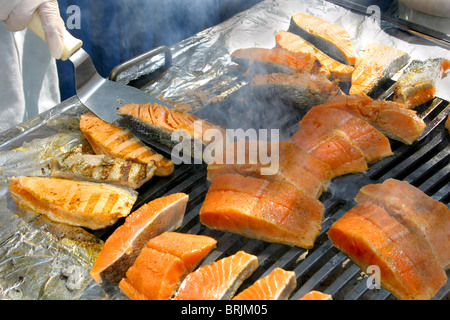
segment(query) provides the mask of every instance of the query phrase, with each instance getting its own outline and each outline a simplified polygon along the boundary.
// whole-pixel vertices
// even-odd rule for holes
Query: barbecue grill
[[[202,266],[241,250],[257,255],[260,267],[239,287],[241,291],[277,267],[295,272],[298,284],[290,299],[295,300],[312,290],[318,290],[331,295],[336,300],[390,300],[396,298],[383,288],[369,288],[367,275],[328,241],[327,232],[332,224],[355,205],[354,198],[362,186],[392,178],[406,181],[422,190],[431,197],[448,205],[450,201],[450,133],[443,127],[450,110],[450,102],[438,97],[417,108],[418,115],[426,122],[427,128],[411,147],[392,140],[391,144],[394,155],[369,165],[369,171],[337,177],[331,181],[328,192],[324,193],[319,200],[323,203],[326,209],[321,232],[313,249],[309,250],[251,239],[226,232],[210,229],[200,223],[198,214],[209,186],[206,177],[206,164],[181,164],[176,166],[173,174],[168,177],[155,177],[138,190],[139,194],[135,209],[155,198],[177,192],[190,194],[183,224],[179,232],[200,234],[210,236],[218,240],[217,248],[206,257]],[[218,26],[200,36],[195,36],[171,48],[159,48],[118,66],[111,74],[111,79],[129,84],[167,99],[180,102],[178,94],[188,89],[188,94],[178,107],[185,108],[199,116],[227,128],[276,128],[280,130],[280,140],[285,140],[297,130],[298,123],[305,111],[284,105],[274,97],[266,102],[249,95],[247,82],[231,67],[218,74],[216,78],[200,88],[202,94],[196,95],[191,83],[204,75],[214,78],[204,68],[196,74],[184,74],[180,67],[190,54],[190,50],[197,50],[200,38],[220,42],[220,27]],[[65,101],[53,109],[19,128],[10,130],[1,137],[0,150],[6,150],[55,131],[49,124],[60,119],[75,117],[86,110],[75,97]],[[417,31],[410,35],[411,24],[404,24],[397,18],[394,6],[382,23],[386,29],[392,28],[394,35],[398,32],[403,37],[415,37],[413,43],[423,41],[426,45],[433,38],[432,49],[449,50],[445,37],[438,38],[435,32],[418,28],[425,35],[420,38]],[[247,18],[261,17],[268,8],[275,10],[269,13],[288,24],[292,10],[283,11],[267,1],[225,23],[225,29],[237,21],[245,23]],[[116,287],[100,288],[92,281],[87,285],[78,297],[84,299],[96,299],[105,294],[114,299],[125,298]],[[318,2],[325,12],[337,8],[338,12],[349,10],[351,15],[364,16],[366,8],[351,1]],[[389,80],[371,96],[375,99],[391,99],[394,80]],[[0,247],[12,237],[17,229],[3,228],[0,223]],[[124,220],[120,220],[115,226],[93,232],[95,237],[105,240]],[[450,297],[450,280],[433,299],[447,301]],[[140,137],[168,158],[171,152],[162,146]],[[173,84],[176,74],[182,78],[177,87]],[[213,61],[205,61],[212,69],[216,68]],[[192,58],[194,64],[205,57]],[[220,98],[211,102],[211,95]],[[279,111],[271,117],[274,108]],[[191,71],[201,67],[193,66]],[[232,115],[224,119],[224,114]],[[224,51],[219,56],[229,53]],[[277,27],[280,31],[284,26]]]

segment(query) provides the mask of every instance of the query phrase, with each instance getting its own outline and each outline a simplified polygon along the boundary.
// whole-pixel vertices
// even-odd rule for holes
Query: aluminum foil
[[[83,229],[52,223],[44,218],[17,210],[8,192],[9,178],[19,175],[48,175],[50,158],[68,150],[80,141],[81,135],[78,126],[79,115],[87,109],[74,97],[27,122],[0,134],[0,299],[122,299],[120,292],[109,296],[90,278],[89,272],[102,245],[102,241]],[[357,51],[361,51],[369,42],[378,42],[390,45],[409,53],[412,59],[424,59],[432,57],[442,57],[450,59],[449,51],[417,36],[377,19],[376,11],[363,16],[327,1],[315,0],[266,0],[218,25],[203,31],[171,47],[173,63],[172,67],[154,81],[144,86],[143,90],[168,102],[181,109],[197,112],[224,99],[246,85],[247,81],[231,61],[230,54],[236,49],[248,47],[261,47],[270,48],[275,45],[275,34],[279,31],[288,29],[291,16],[298,12],[305,12],[339,24],[349,32]],[[140,66],[136,66],[119,75],[118,81],[127,83],[152,70],[163,58],[156,57],[151,61],[146,61]],[[449,83],[439,92],[449,96]],[[271,115],[260,115],[259,121],[264,118],[270,119]],[[229,119],[229,124],[237,119]]]

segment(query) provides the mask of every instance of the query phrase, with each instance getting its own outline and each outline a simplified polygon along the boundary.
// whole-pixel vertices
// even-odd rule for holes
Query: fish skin
[[[349,92],[350,95],[360,95],[364,94],[368,95],[372,93],[375,88],[385,80],[390,78],[408,63],[410,57],[408,53],[390,46],[378,43],[372,43],[367,45],[363,52],[359,57],[356,63],[351,79],[351,86]]]
[[[106,240],[103,247],[89,273],[97,283],[107,282],[108,283],[117,283],[124,277],[127,270],[134,262],[140,251],[150,239],[166,231],[172,231],[177,229],[181,226],[189,196],[183,193],[175,193],[149,201],[126,217],[125,222],[113,231],[113,232]]]
[[[326,54],[298,35],[287,31],[280,31],[275,35],[276,42],[276,46],[292,52],[299,52],[311,54],[316,57],[321,64],[321,69],[320,73],[326,76],[332,80],[337,80],[341,82],[350,82],[352,73],[354,69],[354,67],[340,62],[330,57]]]
[[[203,266],[188,275],[183,281],[177,291],[174,300],[227,300],[231,299],[239,287],[258,267],[258,257],[239,250],[236,254],[223,258],[208,265]]]
[[[316,105],[324,103],[342,92],[336,83],[329,81],[328,78],[321,74],[313,74],[305,72],[300,72],[293,74],[273,73],[264,75],[260,74],[255,75],[250,83],[250,89],[253,94],[264,97],[279,97],[285,103],[303,109],[308,109]]]
[[[283,270],[282,268],[277,267],[265,277],[258,280],[253,284],[232,298],[232,300],[287,300],[297,285],[295,272]]]
[[[410,300],[420,300],[432,298],[447,280],[446,274],[432,255],[430,249],[415,233],[410,231],[398,221],[390,216],[385,210],[369,202],[360,202],[347,212],[330,227],[328,235],[334,246],[346,254],[364,271],[371,265],[377,265],[381,272],[380,279],[382,285],[399,299]]]
[[[434,98],[437,92],[437,84],[445,75],[446,71],[450,68],[450,60],[442,58],[435,58],[423,61],[419,60],[413,60],[404,71],[394,86],[394,94],[393,101],[404,104],[408,108],[414,108],[429,101]]]
[[[73,149],[59,157],[51,159],[51,177],[98,182],[103,182],[128,188],[137,189],[152,178],[156,169],[152,160],[147,165],[133,161],[124,159],[117,157],[112,157],[105,155],[87,154],[83,154],[79,145]]]
[[[81,115],[80,122],[80,129],[92,147],[96,154],[103,154],[123,158],[123,159],[136,161],[145,164],[149,164],[152,160],[156,165],[155,176],[167,176],[173,173],[174,167],[173,161],[165,159],[161,154],[156,153],[128,130],[119,127],[103,121],[90,111]]]
[[[326,54],[339,62],[350,65],[355,65],[357,54],[351,42],[351,38],[348,32],[339,25],[311,15],[303,13],[297,13],[292,16],[291,17],[288,31],[300,36]]]
[[[137,198],[137,192],[131,189],[113,186],[108,184],[82,181],[77,181],[47,177],[27,177],[23,176],[12,179],[9,185],[9,192],[16,203],[19,207],[39,214],[43,214],[53,221],[67,224],[75,226],[81,226],[93,230],[101,229],[114,224],[119,218],[128,216]]]

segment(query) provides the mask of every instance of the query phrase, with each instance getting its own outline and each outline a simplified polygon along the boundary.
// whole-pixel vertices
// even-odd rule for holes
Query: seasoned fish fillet
[[[352,73],[354,69],[354,67],[340,62],[330,57],[307,41],[301,37],[291,32],[285,31],[279,31],[276,35],[276,46],[292,52],[308,53],[316,57],[322,65],[320,73],[325,75],[331,79],[336,79],[343,82],[350,82]]]
[[[450,60],[440,58],[436,58],[423,61],[417,60],[412,61],[395,84],[394,87],[394,96],[393,101],[402,103],[409,108],[414,108],[434,98],[437,92],[437,84],[445,75],[446,71],[450,68]]]
[[[246,141],[242,140],[227,146],[226,150],[212,159],[207,168],[207,178],[210,182],[215,176],[230,173],[237,173],[246,176],[250,176],[262,179],[279,181],[289,183],[315,198],[319,198],[322,193],[326,191],[332,176],[332,171],[328,164],[318,160],[293,143],[284,141],[274,145],[278,150],[272,150],[272,143],[267,143],[267,149],[271,155],[271,163],[263,164],[258,156],[255,162],[251,156],[253,149],[256,153],[260,150],[262,141]],[[238,152],[245,149],[245,161],[239,162],[238,156]],[[226,158],[227,154],[233,154],[234,156],[232,163],[227,162]]]
[[[258,280],[252,285],[233,297],[232,300],[287,300],[292,292],[296,287],[297,283],[295,273],[292,271],[287,271],[280,268],[275,268],[270,274],[265,277]]]
[[[106,282],[117,283],[125,276],[125,273],[134,262],[140,251],[150,239],[166,231],[171,231],[175,230],[181,226],[189,196],[183,193],[176,193],[152,200],[133,212],[126,218],[124,223],[120,226],[107,238],[101,251],[97,257],[95,263],[90,272],[93,279],[98,283]]]
[[[120,281],[119,286],[124,293],[132,300],[167,300],[171,298],[180,283],[200,262],[216,245],[216,240],[207,236],[172,232],[165,232],[149,240],[147,244],[141,251],[134,264],[130,267],[126,273],[126,277]]]
[[[450,267],[450,209],[443,203],[433,199],[417,188],[405,181],[401,181],[394,179],[387,179],[381,184],[372,184],[362,187],[355,198],[356,202],[370,202],[381,207],[415,233],[421,236],[429,245],[436,256],[442,267],[446,269]]]
[[[230,300],[239,287],[258,267],[258,259],[256,256],[240,251],[235,254],[199,268],[187,276],[181,284],[174,298],[176,300]]]
[[[332,82],[322,74],[313,74],[305,72],[300,72],[294,74],[274,73],[263,75],[259,74],[254,76],[250,84],[250,88],[252,93],[258,96],[266,97],[271,97],[275,96],[280,98],[284,103],[305,109],[324,103],[342,92],[336,83]]]
[[[156,169],[153,160],[147,164],[141,163],[116,157],[112,157],[107,155],[83,154],[80,147],[77,147],[67,153],[51,161],[51,177],[90,181],[95,182],[104,182],[134,189],[137,189],[152,178]]]
[[[373,100],[369,97],[364,95],[353,95],[349,96],[341,95],[335,97],[327,102],[323,106],[345,110],[355,116],[363,119],[367,121],[377,129],[391,139],[397,140],[409,145],[413,143],[426,128],[426,124],[421,118],[417,116],[416,111],[405,108],[402,104],[386,100]]]
[[[376,43],[371,43],[365,48],[363,53],[359,57],[356,63],[351,79],[351,86],[349,92],[350,95],[356,95],[369,94],[381,83],[385,80],[392,77],[395,73],[406,65],[409,59],[409,54],[403,51],[387,45]]]
[[[333,244],[347,255],[365,272],[369,266],[378,266],[381,272],[380,279],[382,286],[400,299],[431,299],[446,282],[448,278],[426,242],[383,209],[371,203],[363,201],[359,203],[331,226],[328,235]]]
[[[138,132],[155,140],[171,148],[180,141],[172,140],[173,133],[185,133],[192,141],[192,147],[193,149],[194,140],[201,141],[204,146],[210,144],[212,138],[203,134],[210,129],[214,129],[223,132],[224,130],[218,126],[212,124],[191,114],[175,109],[170,109],[162,105],[149,103],[140,105],[136,104],[128,104],[121,107],[118,114],[128,119]]]
[[[296,13],[291,17],[290,24],[288,31],[300,36],[309,42],[329,56],[345,64],[354,65],[357,57],[356,52],[351,42],[351,38],[348,32],[339,25],[311,15],[303,13]]]
[[[165,159],[161,154],[157,154],[129,131],[118,127],[102,120],[91,112],[81,115],[80,123],[80,129],[92,147],[96,154],[102,154],[109,155],[146,164],[153,162],[156,165],[155,176],[168,176],[173,172],[174,168],[173,161]]]
[[[324,206],[320,201],[304,193],[290,184],[276,181],[270,181],[234,174],[218,175],[212,181],[200,211],[200,222],[212,229],[222,230],[269,242],[298,246],[304,248],[312,248],[316,239],[320,232],[324,211]]]
[[[320,72],[320,62],[312,55],[308,53],[295,53],[279,48],[258,48],[244,48],[235,50],[231,55],[232,61],[246,68],[250,69],[252,73],[256,74],[279,73],[293,74],[299,72],[317,73]]]
[[[114,224],[119,218],[128,216],[137,198],[137,192],[132,190],[105,184],[44,177],[20,177],[12,179],[8,190],[18,206],[24,209],[29,210],[38,214],[43,214],[54,221],[76,226],[82,226],[93,230],[107,227]]]

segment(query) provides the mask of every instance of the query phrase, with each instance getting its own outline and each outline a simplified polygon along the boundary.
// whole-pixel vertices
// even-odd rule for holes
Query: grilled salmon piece
[[[257,96],[266,98],[276,96],[282,101],[288,105],[292,105],[299,108],[308,109],[312,107],[326,102],[336,95],[341,94],[341,90],[335,82],[331,82],[328,78],[321,74],[314,74],[306,72],[300,72],[293,74],[276,73],[266,74],[259,74],[255,75],[250,83],[250,89],[253,94]]]
[[[135,161],[140,163],[147,164],[153,161],[156,167],[155,176],[168,176],[173,172],[174,168],[173,161],[165,159],[162,155],[155,153],[152,149],[147,146],[138,138],[129,131],[118,127],[112,124],[106,122],[97,117],[94,113],[90,112],[81,115],[80,122],[80,129],[93,148],[96,154],[104,154],[118,157],[123,159]]]
[[[101,251],[98,255],[94,265],[89,273],[97,283],[107,282],[114,283],[118,283],[125,275],[125,273],[134,262],[140,251],[151,238],[156,236],[163,232],[175,230],[181,226],[189,196],[183,193],[175,193],[170,195],[152,200],[130,214],[122,225],[115,229],[113,233],[107,238]]]
[[[134,263],[128,270],[125,277],[120,281],[119,286],[124,293],[132,300],[166,300],[170,299],[179,285],[186,275],[190,273],[193,269],[216,245],[216,240],[207,236],[172,232],[165,232],[147,241],[149,242],[142,250]]]
[[[351,86],[349,92],[350,95],[365,94],[370,94],[382,82],[391,77],[408,63],[409,59],[409,55],[403,51],[387,45],[376,43],[370,43],[364,50],[363,54],[360,55],[355,66],[351,79]]]
[[[440,80],[444,77],[446,72],[450,67],[450,60],[441,58],[435,58],[423,61],[419,60],[413,60],[394,85],[394,94],[393,101],[404,104],[408,108],[414,108],[429,101],[434,98],[437,92],[437,86]]]
[[[295,273],[292,271],[287,271],[280,268],[276,268],[266,276],[258,280],[252,285],[233,297],[232,300],[287,300],[292,292],[296,287],[297,283]]]
[[[369,202],[360,202],[332,225],[328,233],[330,239],[335,246],[347,255],[364,271],[371,265],[379,266],[381,284],[399,299],[431,299],[447,281],[446,274],[436,259],[427,243],[397,220],[391,216],[383,209]]]
[[[250,176],[262,179],[280,181],[289,183],[302,190],[313,197],[319,198],[322,192],[326,191],[332,176],[331,168],[325,163],[318,160],[294,144],[289,142],[281,142],[277,144],[271,143],[267,143],[267,149],[271,156],[271,163],[263,164],[261,159],[256,157],[262,145],[263,141],[241,141],[228,145],[224,152],[216,155],[208,165],[207,170],[207,177],[210,182],[215,176],[230,173],[237,173],[246,176]],[[228,163],[226,158],[227,154],[235,155],[232,163]],[[238,162],[239,152],[245,153],[244,161]],[[253,159],[253,152],[255,153],[255,159]]]
[[[327,125],[321,128],[320,122],[306,120],[300,122],[298,130],[290,139],[292,143],[298,146],[315,158],[329,165],[332,171],[332,178],[350,173],[361,172],[368,170],[367,162],[361,149],[353,142],[349,138],[344,132],[336,130],[335,128],[329,129]]]
[[[394,179],[387,179],[381,184],[372,184],[362,187],[355,198],[356,202],[370,202],[381,207],[415,233],[421,236],[429,245],[432,249],[442,267],[446,269],[450,267],[450,209],[443,203],[433,199],[417,188],[405,181],[401,181]]]
[[[306,294],[301,298],[298,300],[332,300],[332,296],[321,292],[320,291],[312,290]]]
[[[193,144],[194,140],[201,141],[205,146],[211,143],[211,138],[204,134],[206,130],[214,129],[224,133],[223,129],[206,121],[186,112],[174,108],[170,109],[163,105],[147,103],[149,104],[129,104],[122,106],[119,110],[118,114],[128,119],[138,132],[155,140],[167,146],[172,147],[180,142],[172,141],[172,137],[175,132],[179,133],[183,132],[191,139]]]
[[[295,53],[279,48],[255,48],[244,48],[235,50],[231,55],[232,61],[245,68],[249,68],[251,72],[255,74],[278,73],[284,73],[291,74],[301,72],[316,73],[320,71],[320,62],[312,55],[308,53]]]
[[[408,109],[402,104],[386,100],[373,100],[369,97],[364,95],[355,95],[347,96],[341,95],[333,98],[323,105],[329,107],[341,109],[346,111],[357,117],[361,118],[367,121],[388,137],[392,139],[397,140],[409,145],[413,143],[426,128],[426,124],[421,118],[417,116],[416,111]]]
[[[354,69],[354,67],[340,62],[332,58],[301,37],[291,32],[285,31],[280,31],[275,35],[276,42],[276,46],[294,53],[307,53],[316,57],[321,64],[321,73],[334,80],[336,79],[342,82],[351,82],[351,75]]]
[[[445,127],[449,132],[450,134],[450,113],[447,117],[447,119],[445,123]]]
[[[233,174],[214,176],[200,212],[200,222],[213,229],[218,229],[265,241],[299,246],[305,248],[312,248],[315,240],[320,232],[324,209],[323,204],[319,201],[296,188],[286,183],[265,180]]]
[[[350,65],[355,65],[357,55],[351,41],[351,38],[348,32],[339,25],[311,15],[303,13],[296,13],[291,17],[290,24],[288,31],[300,36],[331,57],[342,63]]]
[[[300,128],[304,126],[309,126],[314,127],[314,131],[308,131],[309,135],[313,134],[319,141],[331,131],[336,130],[343,133],[363,152],[365,159],[369,162],[373,162],[393,154],[391,148],[388,138],[366,121],[351,114],[341,109],[317,106],[311,109],[300,121]],[[314,143],[314,139],[310,137],[309,142]]]
[[[231,299],[239,287],[258,267],[258,257],[241,251],[240,251],[235,254],[219,260],[199,268],[187,276],[181,284],[173,300],[227,300]]]
[[[19,207],[39,214],[43,214],[53,221],[67,224],[75,226],[82,226],[93,230],[101,229],[114,224],[119,218],[128,216],[137,198],[137,193],[133,190],[110,185],[97,183],[45,177],[23,177],[13,178],[9,186],[9,192]]]

